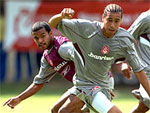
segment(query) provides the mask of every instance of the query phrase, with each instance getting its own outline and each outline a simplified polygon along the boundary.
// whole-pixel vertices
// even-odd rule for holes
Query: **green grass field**
[[[3,107],[2,104],[9,98],[18,94],[28,87],[30,83],[6,84],[1,84],[0,104],[0,113],[50,113],[51,106],[54,104],[64,91],[65,92],[70,86],[71,88],[71,84],[70,83],[69,85],[67,81],[65,85],[64,83],[62,88],[62,84],[58,84],[54,83],[57,81],[55,81],[48,84],[39,92],[35,95],[22,102],[17,106],[16,105],[15,109],[11,109],[7,106]],[[133,88],[134,87],[116,87],[115,94],[116,95],[113,101],[123,112],[124,113],[129,113],[130,110],[136,105],[138,101],[134,98],[130,92]],[[64,88],[65,86],[66,88]],[[148,113],[150,113],[149,111]]]

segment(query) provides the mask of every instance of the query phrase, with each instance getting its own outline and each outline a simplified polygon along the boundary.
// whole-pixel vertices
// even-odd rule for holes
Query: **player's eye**
[[[109,19],[106,21],[111,22],[112,22],[112,19]]]
[[[37,40],[38,40],[38,37],[35,36],[34,39]]]
[[[45,35],[42,35],[42,37],[45,37]]]
[[[115,23],[117,23],[121,20],[115,20]]]

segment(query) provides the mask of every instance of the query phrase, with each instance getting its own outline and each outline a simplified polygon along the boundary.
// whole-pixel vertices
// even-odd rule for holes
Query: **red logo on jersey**
[[[109,47],[108,46],[104,46],[101,51],[103,54],[107,54],[109,51]]]
[[[96,86],[91,89],[94,91],[99,88],[100,88],[100,86]]]

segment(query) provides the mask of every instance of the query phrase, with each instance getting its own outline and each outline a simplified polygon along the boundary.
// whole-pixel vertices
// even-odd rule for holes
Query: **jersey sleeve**
[[[58,24],[57,28],[61,33],[74,43],[78,42],[82,38],[87,39],[85,38],[90,38],[91,36],[95,34],[96,30],[96,28],[94,26],[93,22],[87,20],[81,19],[75,19],[67,20],[69,19],[64,19]]]
[[[122,50],[124,58],[126,58],[126,59],[131,67],[132,67],[133,71],[134,72],[138,72],[142,70],[147,66],[141,59],[138,55],[136,49],[135,48],[135,44],[133,43],[128,39],[127,41],[126,39],[124,46],[122,46]]]
[[[56,74],[56,71],[54,70],[53,69],[48,63],[44,57],[45,56],[42,56],[41,61],[41,66],[39,72],[35,77],[33,81],[33,83],[38,84],[46,83],[50,81],[52,77]]]
[[[131,26],[128,30],[134,37],[137,41],[140,35],[150,33],[150,14],[148,17],[147,14],[144,13],[140,15]]]
[[[59,48],[58,52],[61,57],[66,60],[70,60],[68,61],[72,60],[73,62],[74,56],[74,47],[72,43],[73,42],[64,42]]]

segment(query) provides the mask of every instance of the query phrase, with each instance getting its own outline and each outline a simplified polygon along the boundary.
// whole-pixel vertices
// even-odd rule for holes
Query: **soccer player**
[[[141,13],[139,17],[136,19],[128,30],[138,42],[137,44],[138,46],[138,54],[142,59],[147,66],[144,70],[150,83],[150,9],[146,11]],[[150,108],[150,99],[147,93],[141,84],[140,83],[140,88],[137,90],[133,90],[132,92],[134,95],[139,101],[138,105],[133,108],[131,112],[132,113],[143,113],[147,112]],[[130,73],[131,72],[128,66],[122,70],[125,76],[130,76],[129,72]],[[129,64],[125,64],[123,65],[127,65]]]
[[[124,29],[119,27],[121,23],[123,13],[122,9],[119,5],[113,4],[108,4],[105,8],[102,18],[102,22],[94,21],[90,21],[82,19],[71,19],[74,14],[74,10],[70,8],[64,8],[60,13],[53,16],[49,21],[50,26],[55,28],[59,30],[63,35],[70,39],[73,43],[75,48],[74,53],[74,62],[76,70],[76,74],[73,79],[74,79],[75,92],[76,92],[78,97],[82,99],[92,111],[100,113],[121,113],[120,109],[110,101],[110,85],[108,72],[112,64],[116,59],[125,57],[129,63],[133,70],[136,76],[139,81],[143,86],[147,92],[150,97],[150,85],[147,78],[145,73],[143,70],[145,67],[138,56],[133,43],[130,39],[131,35]]]
[[[32,30],[32,35],[34,38],[34,40],[38,47],[42,50],[44,50],[43,55],[41,59],[41,65],[39,73],[35,76],[33,83],[23,92],[17,96],[9,99],[3,104],[5,107],[6,103],[9,107],[13,108],[25,99],[33,95],[39,91],[45,84],[46,83],[50,81],[50,80],[56,73],[57,72],[69,81],[72,82],[72,77],[73,77],[75,73],[75,69],[74,64],[71,60],[73,60],[73,53],[74,49],[72,44],[66,37],[58,36],[52,36],[52,32],[50,28],[48,23],[44,22],[37,22],[33,25]],[[68,90],[60,99],[55,105],[52,109],[52,113],[62,113],[67,112],[69,113],[74,112],[83,113],[81,110],[84,104],[83,101],[74,95],[70,93],[70,90]],[[63,105],[68,98],[71,101],[67,102],[68,104]]]

